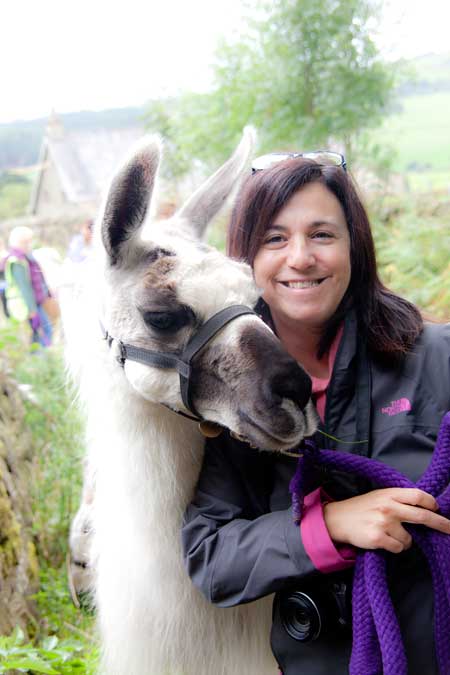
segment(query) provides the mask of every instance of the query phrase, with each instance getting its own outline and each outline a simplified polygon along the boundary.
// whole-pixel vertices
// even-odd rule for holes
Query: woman
[[[266,156],[258,160],[238,196],[229,231],[229,254],[249,262],[263,294],[258,308],[291,355],[306,369],[313,381],[313,396],[321,422],[320,429],[330,435],[315,434],[318,446],[363,454],[383,461],[416,481],[429,463],[441,419],[450,406],[450,325],[424,325],[418,308],[384,288],[377,274],[374,245],[367,214],[345,169],[342,156],[327,153],[323,155]],[[435,498],[417,489],[374,489],[351,476],[317,469],[300,527],[293,522],[288,486],[295,469],[295,459],[269,453],[255,453],[225,434],[207,443],[203,467],[193,502],[187,510],[183,536],[186,564],[193,581],[211,601],[223,607],[249,601],[276,592],[271,644],[284,675],[342,675],[348,672],[351,644],[348,602],[355,548],[388,550],[390,586],[400,623],[411,675],[438,673],[433,644],[433,597],[428,569],[402,523],[420,523],[450,535],[450,522],[438,513]],[[320,632],[310,628],[307,613],[299,614],[295,632],[287,624],[284,599],[299,589],[319,607],[324,623]]]
[[[32,333],[31,342],[46,347],[50,346],[52,339],[52,325],[43,304],[51,295],[42,271],[32,252],[33,231],[29,228],[24,226],[18,226],[12,230],[9,236],[9,250],[3,264],[5,272],[7,309],[10,316],[17,321],[23,321],[28,320]]]

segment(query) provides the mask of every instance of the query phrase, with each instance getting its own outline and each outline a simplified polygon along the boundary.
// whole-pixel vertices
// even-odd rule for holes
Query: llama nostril
[[[282,399],[286,398],[291,400],[303,410],[306,406],[311,396],[312,388],[312,381],[305,371],[294,361],[284,364],[286,366],[274,375],[271,380],[271,397],[274,404],[279,405]]]

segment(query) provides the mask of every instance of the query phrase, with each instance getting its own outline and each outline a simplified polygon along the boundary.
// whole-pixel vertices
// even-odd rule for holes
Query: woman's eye
[[[175,332],[190,322],[190,313],[186,310],[182,309],[174,312],[144,312],[143,317],[146,324],[150,327],[158,331]]]
[[[329,239],[333,238],[333,234],[329,232],[325,231],[318,231],[313,234],[313,238],[320,239]]]
[[[264,240],[264,244],[267,245],[274,244],[274,245],[282,243],[285,239],[280,235],[271,235]]]

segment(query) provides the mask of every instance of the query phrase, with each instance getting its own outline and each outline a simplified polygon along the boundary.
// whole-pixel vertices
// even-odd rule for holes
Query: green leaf
[[[16,626],[11,636],[12,640],[13,640],[14,644],[21,644],[24,642],[25,638],[24,633],[20,626]]]
[[[58,645],[59,641],[58,637],[54,635],[52,635],[43,640],[42,645],[42,649],[50,651],[54,650],[57,645]]]
[[[43,673],[49,675],[59,675],[58,671],[54,670],[49,664],[37,657],[25,657],[23,658],[19,658],[15,660],[11,660],[3,663],[1,668],[10,669],[16,669],[25,671],[30,670],[34,671],[38,673]]]

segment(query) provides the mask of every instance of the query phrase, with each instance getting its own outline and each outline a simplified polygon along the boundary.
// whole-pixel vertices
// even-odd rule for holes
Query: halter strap
[[[182,363],[186,365],[188,369],[188,374],[186,375],[180,371],[180,387],[182,399],[185,406],[192,412],[200,418],[192,400],[191,383],[191,361],[206,344],[231,321],[240,316],[248,314],[255,314],[252,308],[242,305],[233,305],[218,312],[205,322],[193,336],[186,346],[181,357]]]
[[[254,310],[244,305],[233,305],[218,312],[205,322],[191,338],[182,353],[158,352],[127,344],[110,335],[100,321],[100,326],[104,337],[110,347],[114,340],[118,345],[119,353],[117,359],[122,368],[127,360],[133,361],[163,369],[172,369],[178,372],[180,380],[180,390],[183,403],[186,408],[196,416],[192,419],[202,420],[192,400],[191,383],[191,361],[198,353],[218,332],[234,319],[247,314],[255,314]]]

